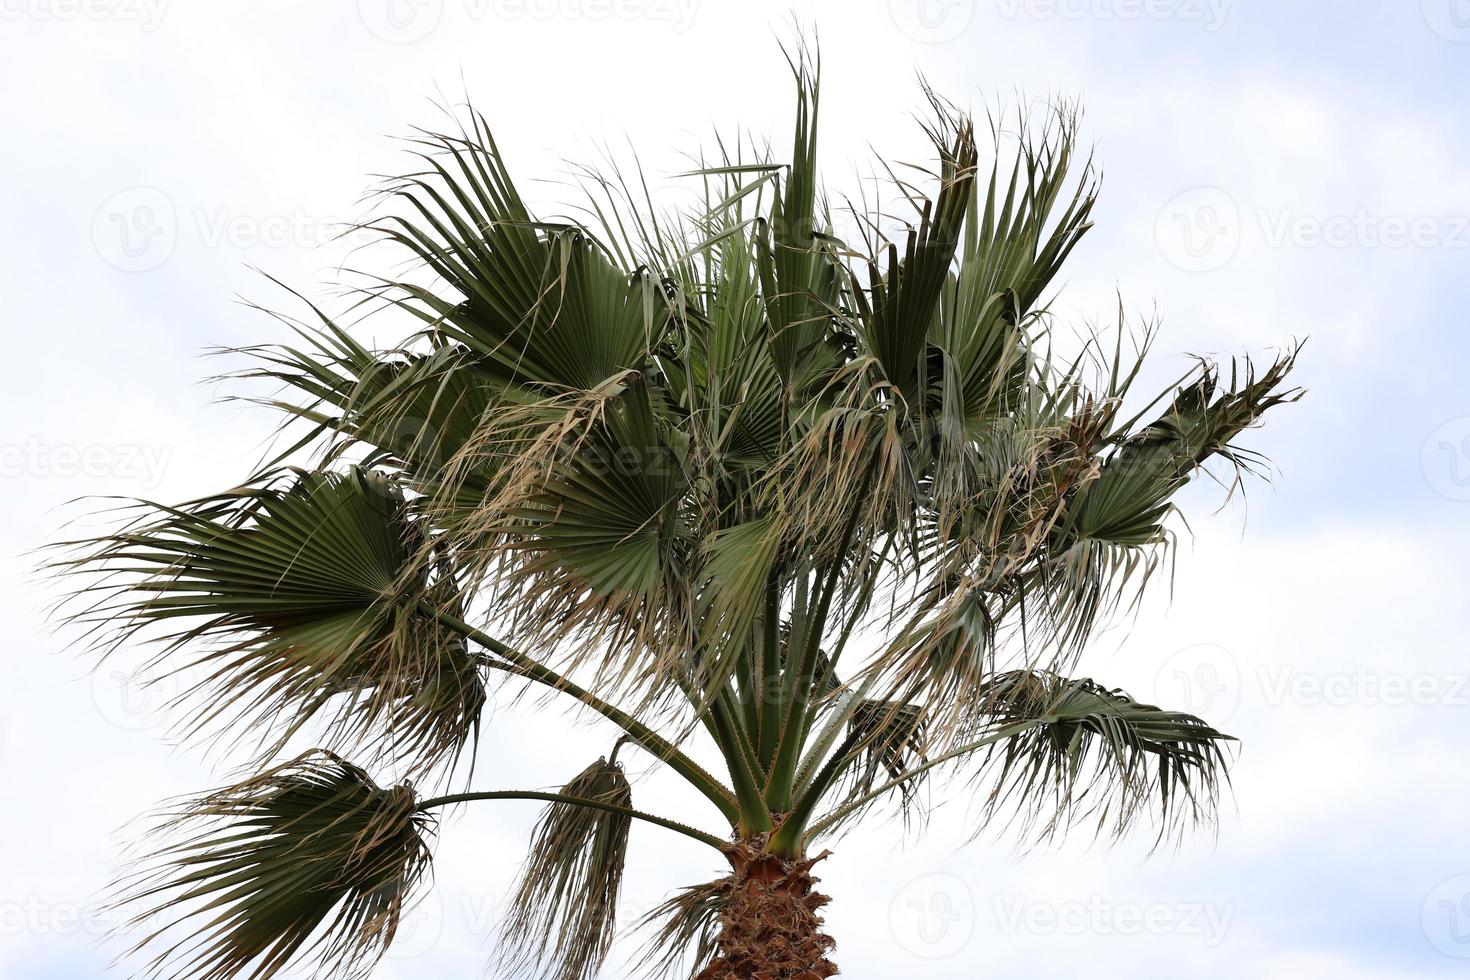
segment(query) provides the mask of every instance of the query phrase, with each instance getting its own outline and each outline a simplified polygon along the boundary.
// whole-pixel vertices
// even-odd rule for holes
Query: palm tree
[[[1173,498],[1212,462],[1229,489],[1259,461],[1234,443],[1269,408],[1298,396],[1284,387],[1294,350],[1262,368],[1200,361],[1153,399],[1131,395],[1153,332],[1084,335],[1065,356],[1044,302],[1062,264],[1089,228],[1097,181],[1075,149],[1075,115],[1063,108],[1005,137],[983,169],[973,119],[929,91],[925,123],[939,166],[910,180],[886,170],[914,216],[897,224],[875,204],[828,206],[815,174],[819,70],[804,50],[791,60],[797,84],[795,143],[785,163],[738,140],[697,161],[703,204],[686,215],[660,214],[635,178],[587,172],[584,220],[538,221],[519,194],[481,116],[467,109],[445,133],[417,132],[414,171],[384,184],[367,229],[411,260],[401,278],[367,278],[354,286],[355,310],[416,318],[402,345],[376,351],[304,297],[296,344],[251,349],[245,376],[270,381],[289,447],[239,488],[177,506],[146,505],[117,531],[72,545],[57,564],[86,576],[74,615],[107,649],[135,638],[157,642],[155,668],[187,676],[185,730],[205,738],[248,732],[258,749],[242,783],[165,808],[151,856],[124,880],[120,898],[151,924],[137,950],[150,977],[268,977],[297,962],[330,976],[370,970],[428,873],[439,813],[454,805],[518,799],[547,803],[502,929],[501,966],[511,975],[595,977],[612,944],[630,826],[637,820],[706,844],[729,863],[728,875],[678,893],[652,915],[648,968],[704,980],[833,976],[813,871],[827,843],[881,806],[922,818],[926,796],[978,786],[981,815],[1040,841],[1085,821],[1108,840],[1142,824],[1160,841],[1213,821],[1230,739],[1203,721],[1069,674],[1094,630],[1128,608],[1171,556]],[[478,728],[490,685],[539,692],[611,721],[622,737],[559,792],[472,789]],[[617,754],[641,751],[679,776],[711,806],[707,829],[684,825],[637,803]]]

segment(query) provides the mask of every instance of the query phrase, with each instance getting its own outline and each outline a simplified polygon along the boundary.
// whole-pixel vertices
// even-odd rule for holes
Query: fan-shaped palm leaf
[[[421,610],[420,603],[456,610],[454,582],[415,562],[427,541],[401,492],[383,475],[357,468],[344,473],[295,473],[176,508],[157,508],[113,535],[80,544],[84,553],[70,564],[101,576],[81,596],[100,596],[88,616],[118,629],[114,643],[142,632],[164,645],[155,667],[202,679],[180,698],[194,707],[190,723],[195,729],[223,720],[253,727],[272,751],[315,716],[323,717],[332,742],[356,741],[371,732],[385,736],[387,753],[425,766],[453,756],[470,744],[486,699],[482,680],[464,639]],[[210,647],[179,664],[170,655],[201,640]]]
[[[244,782],[179,806],[159,828],[164,840],[177,840],[158,850],[122,888],[118,905],[144,908],[136,921],[151,928],[158,915],[169,920],[144,938],[137,948],[157,951],[147,970],[147,976],[212,980],[248,975],[259,979],[276,976],[292,962],[316,962],[315,976],[362,976],[391,942],[403,913],[429,868],[431,819],[416,810],[414,791],[407,785],[380,789],[363,771],[330,754],[317,753],[268,770]]]

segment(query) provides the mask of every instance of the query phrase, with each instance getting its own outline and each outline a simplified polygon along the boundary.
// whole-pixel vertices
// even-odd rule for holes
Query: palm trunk
[[[716,958],[697,975],[696,980],[822,980],[838,973],[838,967],[825,957],[835,944],[821,929],[822,920],[817,911],[830,900],[813,889],[818,880],[809,872],[827,853],[811,859],[778,857],[764,850],[766,836],[737,841],[725,848],[734,872],[720,884],[726,900],[720,919]]]

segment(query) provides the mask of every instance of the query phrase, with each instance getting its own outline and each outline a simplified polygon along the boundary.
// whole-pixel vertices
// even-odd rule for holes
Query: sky
[[[129,822],[162,799],[218,785],[232,759],[171,742],[165,691],[141,688],[127,653],[98,670],[45,616],[56,586],[37,574],[35,549],[99,507],[75,498],[112,495],[178,501],[235,484],[257,463],[273,419],[225,397],[209,348],[284,341],[283,327],[239,300],[280,304],[264,272],[323,297],[347,251],[330,236],[374,178],[405,166],[397,137],[440,119],[436,104],[468,95],[488,117],[516,175],[548,207],[563,199],[565,164],[637,147],[661,192],[713,130],[745,129],[786,145],[793,89],[779,46],[797,23],[816,27],[823,55],[822,166],[832,189],[855,188],[876,154],[909,160],[921,154],[919,77],[977,111],[1076,98],[1104,181],[1094,229],[1073,256],[1053,308],[1065,328],[1157,316],[1157,377],[1182,370],[1186,354],[1265,353],[1305,338],[1297,377],[1310,393],[1246,442],[1273,459],[1272,480],[1220,508],[1218,494],[1194,493],[1173,587],[1090,649],[1084,671],[1141,698],[1196,712],[1242,740],[1218,833],[1151,856],[1147,839],[1101,848],[1080,840],[1023,854],[992,836],[962,847],[974,815],[960,799],[940,808],[921,839],[887,823],[855,831],[820,868],[845,977],[1158,977],[1413,980],[1463,975],[1470,964],[1470,654],[1466,642],[1470,531],[1470,166],[1470,2],[1454,0],[858,0],[788,4],[710,0],[356,0],[214,4],[176,0],[0,0],[1,113],[0,315],[10,368],[0,391],[0,543],[7,666],[0,689],[0,979],[65,980],[111,975],[102,894],[129,840]],[[537,814],[534,804],[484,804],[443,825],[434,887],[379,970],[393,980],[486,975],[495,921]],[[551,708],[501,703],[482,737],[480,781],[503,788],[560,782],[604,750],[608,733]],[[641,825],[634,830],[623,921],[717,870],[693,843]],[[635,797],[695,822],[710,816],[664,773],[636,773]],[[619,946],[604,975],[626,977],[635,942]]]

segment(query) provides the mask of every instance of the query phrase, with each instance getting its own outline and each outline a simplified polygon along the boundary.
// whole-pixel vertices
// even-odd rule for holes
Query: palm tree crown
[[[107,646],[135,637],[158,642],[158,670],[187,670],[187,730],[203,735],[248,731],[260,750],[250,779],[166,811],[155,856],[123,889],[166,922],[143,940],[150,976],[265,977],[304,959],[346,976],[371,968],[428,869],[436,812],[450,804],[510,798],[548,802],[503,929],[503,964],[510,973],[580,980],[596,975],[611,945],[630,824],[641,820],[707,843],[730,858],[731,876],[681,892],[659,911],[650,968],[708,978],[830,976],[809,854],[878,805],[917,814],[925,780],[980,787],[983,814],[1044,838],[1085,820],[1110,837],[1144,821],[1162,838],[1213,818],[1228,737],[1192,715],[1156,708],[1071,672],[1086,641],[1168,561],[1174,496],[1211,463],[1231,482],[1255,460],[1234,441],[1269,408],[1297,396],[1285,386],[1294,351],[1263,367],[1203,361],[1153,399],[1132,395],[1151,329],[1131,347],[1095,336],[1069,357],[1057,352],[1046,304],[1062,264],[1089,228],[1097,183],[1065,109],[997,144],[987,163],[971,118],[930,92],[927,130],[939,162],[913,181],[888,171],[912,216],[899,227],[875,206],[829,207],[816,179],[818,71],[805,53],[795,59],[797,124],[789,160],[727,142],[692,174],[704,203],[688,214],[663,215],[617,173],[589,179],[585,221],[539,221],[524,203],[482,118],[414,138],[414,170],[384,185],[366,229],[414,261],[401,278],[368,277],[355,287],[361,308],[416,318],[403,344],[377,351],[313,304],[294,344],[253,349],[247,376],[278,383],[267,402],[285,413],[288,450],[237,489],[177,506],[146,505],[130,523],[60,559],[88,579],[80,612]],[[425,786],[470,776],[489,686],[529,686],[612,721],[623,737],[559,793],[471,788],[434,797]],[[674,770],[713,806],[708,829],[685,826],[635,804],[617,753],[641,750]],[[370,769],[403,777],[393,789],[376,785]]]

